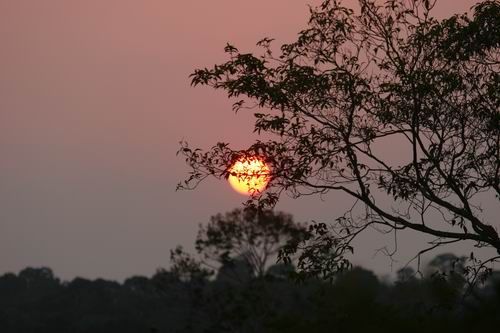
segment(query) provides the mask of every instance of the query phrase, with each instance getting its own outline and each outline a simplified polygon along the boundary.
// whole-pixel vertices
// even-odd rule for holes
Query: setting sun
[[[230,173],[228,180],[233,189],[239,193],[245,195],[252,195],[263,191],[267,185],[269,181],[270,169],[263,160],[257,157],[244,157],[235,162],[229,171]]]

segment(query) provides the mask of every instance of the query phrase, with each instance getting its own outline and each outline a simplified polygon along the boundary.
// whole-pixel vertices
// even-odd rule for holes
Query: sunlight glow
[[[262,192],[266,187],[270,178],[270,169],[262,159],[257,157],[244,157],[235,162],[229,171],[230,173],[228,180],[233,189],[239,193],[245,195],[253,195]]]

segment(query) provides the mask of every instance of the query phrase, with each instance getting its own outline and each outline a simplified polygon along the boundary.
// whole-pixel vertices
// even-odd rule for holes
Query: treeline
[[[160,269],[151,277],[138,276],[130,277],[122,283],[100,279],[92,280],[76,278],[71,281],[60,281],[49,268],[26,268],[17,274],[7,273],[0,277],[0,333],[15,333],[72,332],[76,333],[195,332],[215,333],[224,332],[364,332],[466,332],[500,326],[500,271],[490,271],[487,280],[481,279],[471,286],[469,259],[451,254],[443,254],[436,257],[418,272],[409,267],[400,269],[394,281],[381,280],[371,271],[358,267],[340,270],[334,264],[335,274],[321,274],[332,268],[330,257],[335,257],[335,249],[331,247],[309,252],[297,260],[286,260],[281,251],[291,244],[307,244],[318,230],[317,225],[308,226],[294,222],[291,216],[285,213],[247,208],[213,216],[208,223],[200,226],[195,242],[195,254],[185,253],[180,246],[171,251],[171,264],[168,270]],[[325,236],[324,229],[320,228],[320,237]],[[281,258],[280,264],[276,264],[276,258]]]
[[[91,280],[79,278],[64,283],[48,268],[26,268],[17,274],[7,273],[0,277],[0,333],[43,332],[235,332],[429,332],[446,331],[463,332],[500,327],[500,272],[494,272],[487,282],[464,295],[467,284],[456,265],[461,259],[447,253],[433,259],[425,270],[427,276],[420,277],[410,268],[400,269],[394,282],[381,281],[372,271],[357,267],[341,274],[331,282],[315,279],[300,283],[288,279],[291,267],[283,265],[275,265],[268,268],[263,276],[257,277],[243,260],[235,260],[220,269],[214,278],[194,277],[187,279],[176,272],[160,269],[152,277],[134,276],[121,283],[101,279]]]

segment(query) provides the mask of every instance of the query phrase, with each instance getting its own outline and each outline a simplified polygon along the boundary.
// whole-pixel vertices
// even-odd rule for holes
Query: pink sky
[[[207,147],[219,140],[232,142],[237,148],[252,143],[252,117],[248,114],[235,115],[223,93],[204,88],[191,88],[188,76],[194,69],[226,60],[222,50],[227,41],[251,52],[256,41],[266,36],[275,37],[279,43],[292,41],[297,31],[305,27],[308,16],[307,3],[317,4],[321,1],[285,0],[256,0],[250,1],[216,0],[211,1],[131,0],[16,0],[0,2],[0,219],[0,273],[19,270],[27,266],[51,266],[63,279],[79,276],[122,279],[133,274],[152,274],[157,267],[168,265],[169,250],[180,243],[190,248],[196,234],[198,223],[207,221],[210,215],[237,207],[244,199],[223,182],[209,181],[193,192],[174,192],[176,183],[186,176],[187,170],[181,159],[175,156],[179,140],[185,139],[197,146]],[[279,208],[294,214],[298,220],[336,218],[350,202],[341,196],[331,194],[325,202],[309,199],[293,202],[286,197]],[[380,271],[389,271],[386,258],[372,258],[373,250],[385,240],[376,238],[373,246],[360,251],[358,262],[366,266],[384,265]],[[440,0],[438,15],[465,11],[477,1]],[[416,248],[412,248],[402,255],[410,255]]]

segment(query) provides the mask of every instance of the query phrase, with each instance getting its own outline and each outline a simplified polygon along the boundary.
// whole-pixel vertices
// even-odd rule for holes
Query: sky
[[[292,42],[297,32],[306,27],[308,12],[307,4],[320,4],[313,0],[195,0],[0,0],[0,273],[16,272],[27,266],[49,266],[64,280],[77,276],[120,280],[135,274],[152,275],[158,267],[168,267],[170,250],[179,244],[191,251],[199,223],[206,223],[211,215],[241,206],[245,198],[232,190],[225,181],[208,180],[194,191],[175,192],[176,184],[186,178],[188,170],[182,159],[176,156],[180,140],[187,140],[191,145],[207,148],[218,141],[231,142],[234,148],[243,148],[254,141],[252,116],[243,112],[236,115],[231,111],[231,103],[221,91],[190,86],[189,76],[196,68],[209,66],[226,60],[223,49],[228,41],[244,51],[255,51],[255,42],[264,37],[275,37],[278,43]],[[297,221],[330,221],[343,213],[352,201],[342,195],[333,193],[321,200],[317,197],[294,200],[284,197],[277,208],[295,215]],[[379,235],[370,234],[360,239],[354,262],[383,273],[391,270],[389,259],[381,255],[374,255],[376,249],[388,244],[387,239]],[[438,16],[467,11],[477,0],[440,0],[436,11]],[[401,265],[414,254],[423,238],[412,235],[404,237],[406,246],[400,250]]]

